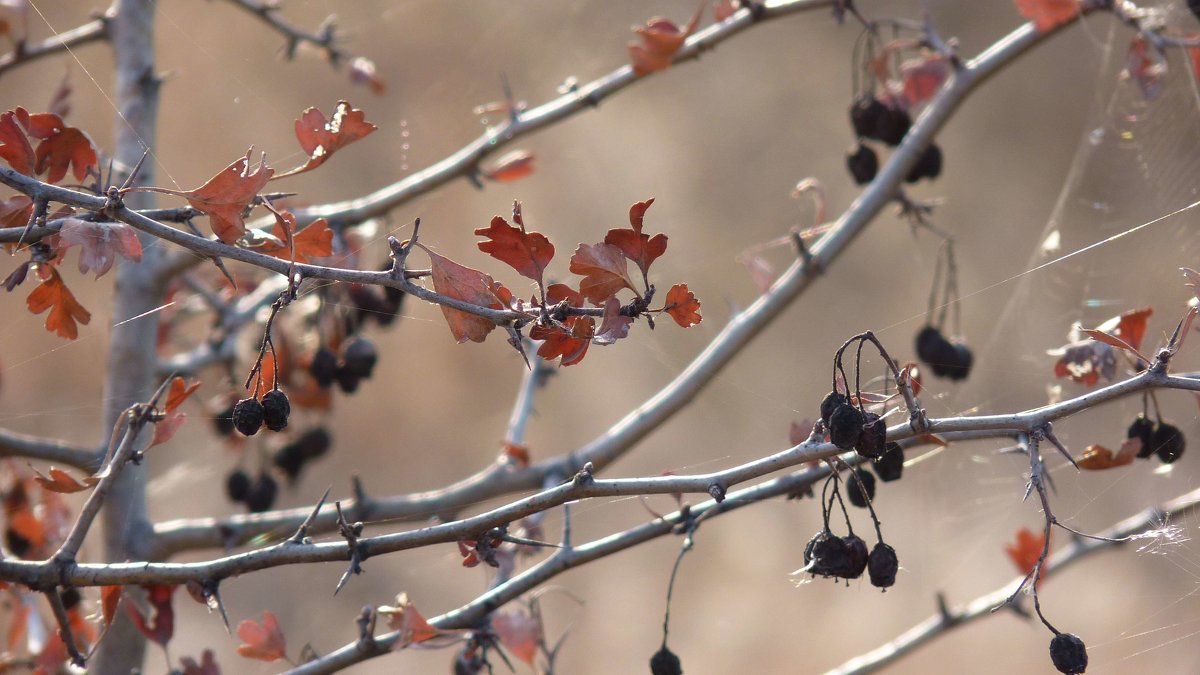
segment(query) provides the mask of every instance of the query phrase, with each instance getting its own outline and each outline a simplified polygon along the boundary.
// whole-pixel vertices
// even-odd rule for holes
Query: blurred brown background
[[[570,250],[622,225],[631,202],[654,196],[646,228],[670,235],[670,249],[653,270],[661,282],[687,281],[704,304],[704,322],[691,330],[640,325],[617,347],[593,348],[582,365],[562,370],[539,398],[528,441],[536,460],[569,450],[595,437],[674,377],[757,291],[736,255],[811,219],[811,206],[787,196],[798,179],[815,175],[828,187],[830,214],[840,213],[859,193],[844,169],[855,27],[818,10],[756,27],[699,59],[637,84],[607,102],[515,144],[537,154],[537,172],[521,181],[477,190],[461,179],[392,213],[392,228],[422,217],[424,242],[464,264],[485,268],[511,287],[522,282],[476,249],[471,231],[521,198],[527,222],[559,247],[554,271],[564,277]],[[976,351],[976,371],[962,386],[934,382],[923,400],[933,413],[1014,411],[1045,403],[1053,362],[1043,351],[1062,344],[1073,319],[1092,325],[1133,306],[1155,305],[1147,343],[1171,328],[1187,296],[1174,268],[1197,263],[1189,213],[1020,279],[1048,228],[1060,228],[1063,254],[1195,201],[1196,96],[1185,64],[1176,58],[1164,100],[1149,105],[1115,86],[1130,33],[1099,16],[1071,28],[1012,65],[970,98],[937,140],[946,154],[943,177],[912,190],[920,198],[946,197],[933,219],[958,237],[963,332]],[[160,68],[171,75],[163,90],[158,182],[169,187],[195,188],[253,144],[281,168],[300,162],[291,122],[304,108],[349,99],[381,130],[288,186],[312,203],[352,197],[445,157],[484,130],[472,107],[500,98],[503,72],[518,97],[539,105],[570,75],[588,82],[625,62],[631,27],[658,13],[684,23],[697,6],[689,1],[285,2],[285,18],[310,28],[337,11],[347,51],[374,59],[388,92],[378,97],[316,59],[279,60],[280,37],[226,2],[161,2],[157,19]],[[1041,527],[1038,508],[1021,500],[1027,463],[996,452],[999,442],[956,445],[908,468],[902,482],[882,486],[877,497],[886,539],[898,550],[903,572],[886,595],[863,583],[792,585],[804,543],[820,526],[817,503],[774,501],[722,517],[703,527],[678,579],[670,642],[689,673],[818,673],[895,636],[932,613],[940,590],[953,605],[994,589],[1016,573],[1001,549],[1020,526]],[[899,358],[908,358],[923,317],[938,242],[927,233],[915,234],[888,210],[818,283],[685,410],[607,472],[613,477],[711,471],[786,448],[789,423],[815,414],[835,348],[850,334],[873,328]],[[329,417],[336,449],[283,496],[283,505],[310,504],[329,484],[342,497],[357,473],[375,495],[433,489],[493,462],[524,365],[499,336],[482,345],[455,345],[437,309],[412,301],[398,326],[372,335],[384,354],[376,375]],[[1187,541],[1155,555],[1128,548],[1087,561],[1044,585],[1043,606],[1053,623],[1086,639],[1095,672],[1200,672],[1200,547]],[[405,590],[428,616],[450,610],[486,589],[487,569],[463,569],[450,545],[374,559],[337,598],[330,597],[342,565],[285,568],[227,582],[222,589],[234,621],[277,612],[294,655],[306,641],[323,654],[356,638],[353,619],[364,604],[384,604]],[[62,343],[25,310],[21,292],[6,298],[0,417],[8,428],[90,442],[97,438],[111,274],[96,284],[66,273],[94,317],[77,342]],[[644,672],[659,643],[666,582],[680,541],[663,539],[564,575],[552,582],[585,601],[581,608],[560,593],[546,600],[550,634],[574,624],[559,670],[571,674]],[[1005,611],[927,646],[896,664],[890,672],[1050,672],[1047,630]],[[1195,449],[1166,474],[1148,463],[1097,475],[1057,470],[1056,515],[1076,528],[1093,531],[1197,484]],[[151,457],[153,515],[159,519],[233,513],[220,488],[233,458],[198,419]],[[108,49],[96,44],[62,56],[3,76],[0,107],[44,108],[66,67],[74,87],[72,122],[110,147],[112,70]],[[936,26],[970,57],[1020,24],[1011,1],[931,1]],[[225,672],[270,672],[274,667],[240,659],[218,620],[180,594],[173,658],[214,647]],[[1056,428],[1077,453],[1093,442],[1115,447],[1141,402],[1130,400],[1063,421]],[[598,500],[574,508],[577,540],[592,539],[648,520],[638,500]],[[353,672],[448,672],[450,652],[411,651],[359,665]],[[100,4],[34,1],[55,30],[73,27]],[[1197,405],[1189,394],[1160,395],[1167,414],[1195,438]],[[869,16],[916,16],[917,2],[859,2]],[[1168,6],[1180,27],[1195,29],[1191,16]],[[213,372],[201,392],[221,392],[221,375]],[[162,672],[163,659],[151,649],[146,672]],[[31,12],[32,36],[51,34]],[[1197,519],[1177,522],[1192,537]]]

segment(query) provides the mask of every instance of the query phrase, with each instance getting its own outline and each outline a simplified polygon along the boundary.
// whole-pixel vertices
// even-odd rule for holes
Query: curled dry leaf
[[[286,658],[286,641],[275,616],[272,612],[264,610],[262,623],[260,624],[252,620],[244,620],[238,625],[237,636],[245,643],[237,647],[238,654],[244,657],[270,662]]]
[[[294,214],[286,211],[272,213],[276,221],[272,234],[281,244],[268,240],[254,250],[270,256],[290,261],[292,254],[292,245],[294,249],[295,263],[311,263],[314,259],[332,256],[333,233],[325,218],[320,218],[297,232],[297,222]]]
[[[688,24],[682,29],[668,19],[657,17],[650,19],[645,26],[638,26],[633,29],[640,39],[641,43],[633,42],[629,43],[628,47],[634,72],[640,76],[653,72],[664,70],[670,66],[675,55],[683,46],[686,40],[697,28],[705,7],[703,2]]]
[[[0,201],[0,227],[25,227],[29,222],[33,209],[33,202],[31,198],[25,195],[17,195],[9,199]]]
[[[503,647],[516,658],[532,666],[537,655],[542,633],[541,622],[529,612],[522,609],[514,608],[492,614],[492,628]]]
[[[621,314],[621,305],[615,296],[610,296],[605,303],[601,325],[595,336],[594,341],[600,345],[609,345],[620,339],[627,337],[632,323],[632,318]]]
[[[199,188],[182,194],[192,207],[208,215],[212,231],[224,243],[233,244],[245,234],[244,212],[275,173],[266,165],[264,156],[255,168],[251,166],[251,148],[245,156],[236,160]]]
[[[636,203],[630,208],[629,217],[631,228],[613,229],[606,233],[604,243],[615,246],[621,250],[624,255],[638,267],[645,279],[651,264],[666,252],[668,238],[663,234],[657,234],[652,237],[641,232],[645,213],[654,202],[652,198],[645,201]]]
[[[64,221],[60,230],[57,234],[47,238],[47,243],[55,250],[56,254],[62,254],[71,247],[77,245],[81,247],[78,264],[79,270],[83,275],[92,270],[97,278],[109,271],[118,255],[136,263],[141,260],[142,247],[135,230],[129,225],[122,223],[94,222],[85,221],[74,218],[69,218]]]
[[[903,83],[903,94],[909,106],[918,106],[932,98],[949,74],[949,66],[946,61],[941,55],[930,53],[917,58],[907,60],[901,64],[900,72]]]
[[[475,305],[497,309],[505,309],[493,290],[496,284],[491,277],[477,270],[463,266],[449,259],[434,253],[424,246],[418,244],[431,258],[431,275],[435,291],[440,294]],[[482,342],[495,327],[493,322],[485,318],[446,306],[441,304],[441,309],[455,339],[460,344],[467,341]]]
[[[591,316],[572,316],[563,323],[563,328],[535,325],[530,331],[530,338],[536,340],[544,340],[537,353],[540,357],[548,361],[561,357],[560,366],[574,365],[582,361],[586,354],[595,332],[595,322]]]
[[[522,150],[514,150],[500,157],[492,167],[483,171],[483,175],[492,180],[500,182],[511,182],[531,175],[534,171],[535,154]]]
[[[295,123],[295,134],[302,148],[309,158],[305,164],[276,177],[278,178],[299,174],[313,169],[321,165],[337,150],[363,138],[377,129],[375,125],[365,121],[365,114],[363,110],[353,108],[348,101],[338,101],[333,116],[328,118],[318,109],[314,107],[308,108]]]
[[[43,489],[62,494],[67,494],[85,491],[95,485],[99,481],[93,476],[87,477],[81,482],[65,471],[52,466],[48,471],[49,476],[44,475],[34,469],[34,479]]]
[[[384,93],[386,89],[386,84],[378,77],[375,63],[371,60],[361,56],[355,58],[351,63],[349,70],[349,78],[352,83],[357,84],[365,85],[370,88],[373,93],[380,95]]]
[[[1032,21],[1036,30],[1042,32],[1050,30],[1074,18],[1079,14],[1080,8],[1079,0],[1013,0],[1020,15]]]
[[[554,247],[544,235],[538,232],[527,232],[522,219],[517,219],[520,227],[514,227],[500,215],[493,217],[489,227],[476,229],[473,233],[488,239],[477,243],[480,250],[509,265],[521,275],[542,285],[544,271],[556,253]],[[520,202],[514,202],[514,213],[520,215]]]
[[[1098,445],[1090,445],[1076,463],[1080,469],[1089,470],[1104,470],[1132,463],[1141,447],[1142,443],[1138,437],[1125,439],[1117,453],[1105,447]]]
[[[1014,543],[1006,544],[1004,549],[1009,558],[1021,573],[1027,575],[1031,573],[1037,564],[1045,545],[1045,533],[1035,534],[1027,528],[1022,527],[1016,534],[1016,539]]]
[[[626,258],[622,250],[616,246],[605,243],[600,244],[579,244],[570,261],[570,272],[583,276],[579,288],[581,294],[590,301],[597,304],[603,303],[607,298],[626,288],[637,291],[629,276]]]
[[[78,335],[77,323],[88,324],[90,320],[90,313],[78,302],[62,280],[56,269],[48,265],[37,265],[37,273],[42,283],[30,293],[27,299],[27,306],[34,315],[39,314],[48,309],[50,310],[45,322],[46,329],[53,332],[66,339],[76,339]]]
[[[406,593],[401,593],[397,596],[395,606],[381,606],[377,609],[378,614],[386,617],[388,626],[391,630],[400,632],[398,639],[393,643],[393,649],[398,650],[412,644],[426,641],[438,635],[439,631],[428,623],[421,613],[411,601]]]
[[[665,311],[682,327],[687,328],[701,322],[702,318],[700,314],[700,303],[689,289],[686,284],[676,284],[668,291],[665,302]]]
[[[143,586],[147,593],[150,612],[148,616],[144,615],[134,602],[126,602],[125,606],[130,618],[138,630],[147,638],[162,646],[166,645],[173,636],[174,620],[172,601],[173,594],[178,587],[174,585],[152,584]]]
[[[167,442],[172,438],[186,419],[186,413],[176,410],[199,388],[200,382],[195,382],[189,385],[182,377],[177,376],[172,379],[164,408],[164,417],[156,423],[152,440],[150,445],[152,446]]]
[[[1137,350],[1141,348],[1142,341],[1146,331],[1148,317],[1153,314],[1152,306],[1139,309],[1127,311],[1102,323],[1096,330],[1113,335]]]

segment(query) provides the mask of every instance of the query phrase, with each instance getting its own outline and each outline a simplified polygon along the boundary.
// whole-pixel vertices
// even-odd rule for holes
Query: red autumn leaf
[[[31,176],[35,175],[36,156],[27,136],[29,113],[23,108],[19,107],[0,114],[0,157],[6,161],[12,169],[20,173]]]
[[[900,65],[900,73],[903,83],[903,90],[904,96],[909,106],[917,106],[929,100],[942,85],[949,73],[949,66],[944,58],[937,54],[930,54],[921,57],[907,60]]]
[[[97,278],[109,271],[118,256],[137,262],[141,260],[142,247],[135,230],[129,225],[122,223],[96,222],[85,221],[74,218],[68,218],[63,223],[59,232],[46,240],[57,254],[65,254],[66,250],[75,245],[81,246],[78,264],[79,270],[83,275],[92,270]]]
[[[172,438],[186,419],[186,413],[176,410],[200,385],[200,381],[188,385],[183,378],[176,376],[172,381],[169,388],[167,400],[164,409],[165,416],[156,423],[153,436],[150,445],[152,446],[167,442]]]
[[[351,104],[344,100],[338,102],[331,118],[327,118],[319,109],[312,107],[306,109],[295,123],[295,134],[302,148],[309,158],[306,164],[279,175],[277,178],[294,175],[308,171],[321,165],[337,150],[363,138],[377,129],[376,125],[366,122],[364,111],[352,108]]]
[[[549,361],[561,357],[560,366],[574,365],[582,361],[594,336],[595,321],[591,316],[574,316],[567,319],[563,324],[565,330],[554,327],[534,326],[530,331],[530,338],[544,341],[536,353],[542,358]]]
[[[169,413],[173,412],[195,392],[200,387],[200,382],[196,382],[188,384],[183,377],[177,376],[172,379],[169,386],[166,402],[164,408],[165,412]]]
[[[686,284],[676,284],[668,291],[665,302],[665,310],[675,321],[680,326],[686,328],[700,323],[702,318],[699,312],[700,308],[700,303],[695,297]]]
[[[532,666],[537,655],[542,634],[541,622],[529,612],[524,610],[511,609],[493,614],[492,619],[492,628],[502,646],[515,657]]]
[[[292,260],[291,246],[295,246],[295,263],[312,263],[314,258],[324,258],[332,255],[333,232],[328,226],[326,219],[320,218],[297,232],[297,222],[293,213],[282,211],[277,213],[272,212],[276,220],[272,235],[282,243],[282,246],[271,242],[255,248],[258,252],[285,260]]]
[[[249,620],[244,620],[238,624],[237,635],[245,644],[239,645],[236,650],[240,656],[270,662],[286,658],[286,644],[284,635],[280,629],[275,615],[269,611],[264,610],[262,624]]]
[[[1135,349],[1140,349],[1146,330],[1148,317],[1153,314],[1153,309],[1149,307],[1128,311],[1101,324],[1098,330],[1114,335],[1130,345]]]
[[[41,173],[48,170],[47,182],[56,183],[65,177],[69,167],[73,167],[72,174],[77,181],[84,181],[90,169],[98,168],[98,156],[95,146],[86,133],[77,128],[64,125],[40,142],[36,150],[36,172]],[[56,115],[45,113],[61,124],[61,119]]]
[[[628,44],[633,69],[636,75],[641,76],[652,72],[664,70],[670,66],[674,56],[683,46],[686,40],[696,29],[705,7],[703,2],[688,24],[682,29],[670,20],[660,17],[655,17],[647,21],[646,25],[635,27],[634,31],[641,39],[640,43],[632,42]]]
[[[1050,30],[1072,19],[1078,15],[1080,9],[1079,0],[1013,0],[1020,15],[1032,21],[1036,30],[1041,33]]]
[[[638,266],[644,278],[647,276],[650,265],[666,251],[668,238],[663,234],[658,234],[652,237],[641,232],[645,211],[655,202],[652,198],[646,201],[635,203],[630,209],[629,217],[631,228],[614,229],[607,231],[604,242],[619,248],[628,259]]]
[[[553,258],[555,251],[554,247],[545,236],[537,232],[527,232],[523,223],[519,221],[520,228],[512,226],[502,217],[498,215],[493,217],[489,227],[476,229],[473,233],[488,239],[478,243],[478,248],[484,252],[514,268],[519,274],[540,284],[543,283],[544,270]],[[514,202],[514,214],[520,214],[520,202]]]
[[[1141,440],[1135,437],[1124,442],[1118,452],[1114,454],[1110,449],[1097,445],[1090,445],[1076,462],[1080,469],[1091,470],[1103,470],[1125,465],[1131,464],[1141,446]]]
[[[33,200],[25,195],[17,195],[7,200],[0,200],[0,227],[26,227],[32,214]]]
[[[89,476],[81,482],[65,471],[52,466],[48,471],[49,478],[34,469],[34,479],[43,489],[62,494],[67,494],[84,491],[95,485],[99,481],[95,477]]]
[[[386,89],[386,84],[377,75],[377,70],[373,61],[361,56],[355,58],[351,63],[349,70],[349,78],[352,83],[365,85],[369,87],[374,94],[383,94]]]
[[[202,660],[199,664],[193,659],[189,657],[181,657],[182,675],[221,675],[221,670],[215,661],[215,657],[211,649],[205,649],[202,655]]]
[[[75,298],[63,282],[57,271],[48,265],[38,265],[37,272],[43,282],[27,297],[27,306],[34,315],[39,314],[48,309],[50,310],[45,322],[46,329],[53,332],[66,339],[76,339],[78,335],[77,322],[86,325],[90,320],[90,314]]]
[[[386,616],[389,629],[400,632],[398,638],[393,644],[393,649],[398,650],[412,644],[426,641],[438,635],[439,631],[430,625],[408,597],[407,593],[401,593],[396,597],[396,606],[380,606],[377,611],[380,615]]]
[[[633,321],[632,317],[621,315],[621,305],[615,296],[610,296],[605,303],[601,325],[594,338],[596,343],[600,345],[606,345],[611,344],[620,339],[627,337]]]
[[[192,207],[209,215],[211,229],[223,243],[233,244],[245,234],[245,229],[243,213],[275,173],[265,163],[265,156],[256,167],[251,167],[251,149],[245,156],[236,160],[198,189],[182,193]]]
[[[1015,543],[1005,545],[1005,551],[1014,564],[1022,574],[1030,574],[1038,563],[1045,544],[1045,534],[1035,534],[1027,528],[1022,528],[1016,535]]]
[[[110,626],[115,616],[122,594],[123,586],[101,586],[101,598],[102,616],[105,626]]]
[[[553,284],[547,287],[546,296],[546,300],[549,305],[554,305],[566,300],[568,304],[573,307],[582,307],[585,301],[583,295],[574,289],[564,284]]]
[[[504,308],[492,290],[495,283],[491,277],[477,270],[463,266],[445,257],[438,255],[421,245],[430,258],[432,279],[435,291],[440,294],[472,304],[497,309]],[[460,344],[467,341],[482,342],[495,327],[493,322],[485,318],[443,305],[441,309],[455,339]]]
[[[1132,40],[1127,54],[1125,66],[1122,76],[1134,80],[1146,101],[1157,97],[1162,91],[1167,73],[1167,64],[1163,54],[1146,40],[1144,36],[1139,33]]]
[[[601,244],[581,244],[574,253],[570,261],[570,272],[584,276],[579,285],[580,293],[591,302],[599,304],[625,287],[637,291],[628,274],[628,269],[625,256],[621,249],[610,244]]]
[[[483,171],[485,177],[500,182],[511,182],[531,175],[534,171],[535,154],[522,150],[516,150],[501,156],[492,167]]]
[[[144,636],[162,646],[166,645],[173,635],[174,621],[172,602],[172,595],[179,586],[171,585],[150,584],[142,586],[148,593],[148,597],[151,613],[149,617],[144,616],[134,602],[127,602],[125,606],[130,617],[135,626]]]
[[[507,442],[503,444],[501,455],[502,459],[514,465],[519,468],[525,468],[529,466],[530,462],[530,454],[528,448],[522,445]]]

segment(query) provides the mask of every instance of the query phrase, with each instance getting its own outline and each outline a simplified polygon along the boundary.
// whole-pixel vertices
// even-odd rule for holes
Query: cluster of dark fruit
[[[916,335],[916,351],[919,359],[931,368],[934,375],[957,381],[966,379],[973,364],[973,355],[966,345],[960,342],[952,342],[943,336],[939,329],[931,325],[927,325]]]
[[[1159,420],[1157,424],[1143,416],[1138,416],[1126,432],[1129,439],[1138,438],[1142,444],[1137,456],[1144,460],[1155,454],[1164,464],[1171,464],[1182,456],[1186,448],[1186,440],[1181,430],[1172,424]]]
[[[272,431],[281,431],[287,427],[291,409],[290,403],[285,393],[278,389],[272,389],[263,395],[260,399],[252,397],[237,401],[234,405],[216,417],[215,421],[218,431],[224,435],[229,435],[235,430],[245,436],[255,435],[264,425]]]
[[[861,409],[850,402],[848,396],[834,390],[822,400],[820,408],[821,419],[829,434],[831,442],[842,450],[854,449],[859,455],[868,459],[879,460],[887,449],[886,432],[886,425],[878,414]]]
[[[266,472],[260,472],[256,479],[252,479],[243,469],[238,468],[228,475],[226,483],[226,492],[229,499],[236,503],[243,503],[251,513],[256,513],[271,510],[278,493],[278,485],[274,478]]]
[[[272,457],[272,462],[287,478],[290,483],[294,483],[306,464],[324,455],[329,449],[331,445],[331,435],[324,427],[318,426],[305,432],[294,440],[279,448]]]
[[[683,675],[680,659],[664,645],[652,657],[650,661],[651,675]]]
[[[380,327],[386,327],[392,324],[399,315],[403,305],[405,294],[398,289],[389,287],[377,288],[373,286],[358,284],[347,284],[349,299],[353,312],[346,318],[348,333],[354,333],[369,320],[374,320]],[[392,265],[389,259],[381,268],[385,271],[390,270]]]
[[[1050,643],[1050,655],[1053,663],[1058,671],[1067,675],[1077,675],[1085,672],[1088,662],[1088,658],[1085,643],[1078,636],[1068,633],[1057,633]]]
[[[352,393],[357,390],[360,380],[370,378],[378,359],[378,354],[374,345],[364,337],[355,337],[342,344],[342,354],[340,359],[333,351],[325,347],[320,347],[314,354],[309,366],[309,372],[320,387],[329,388],[335,381],[344,393]]]
[[[860,185],[868,183],[876,177],[879,164],[877,153],[862,140],[869,139],[882,142],[891,147],[898,146],[911,127],[911,119],[907,111],[899,106],[886,104],[871,94],[864,94],[856,98],[850,109],[851,122],[859,142],[847,155],[847,166],[856,183]],[[932,142],[926,149],[905,178],[906,182],[914,183],[923,178],[936,179],[942,170],[942,151]]]
[[[898,560],[894,548],[880,541],[868,552],[865,541],[853,533],[840,538],[827,529],[821,531],[807,543],[804,554],[805,571],[817,576],[847,579],[857,579],[866,571],[873,586],[883,589],[893,586],[898,567]]]

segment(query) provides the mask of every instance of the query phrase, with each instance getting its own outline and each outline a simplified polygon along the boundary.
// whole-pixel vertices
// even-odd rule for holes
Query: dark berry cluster
[[[352,393],[356,391],[361,380],[370,378],[378,359],[378,353],[372,342],[360,335],[343,343],[341,350],[342,354],[340,359],[333,351],[325,347],[321,347],[315,352],[309,365],[309,372],[320,387],[329,388],[335,381],[344,393]]]
[[[928,366],[936,376],[958,381],[966,379],[973,364],[973,355],[964,343],[951,341],[944,337],[939,329],[931,325],[926,325],[916,336],[916,349],[918,358]]]
[[[348,294],[353,313],[348,319],[353,332],[370,320],[374,320],[379,326],[384,327],[391,325],[399,315],[403,305],[404,293],[398,289],[387,287],[382,288],[382,295],[375,287],[358,284],[348,284]],[[384,269],[391,269],[390,262]]]
[[[272,457],[272,462],[287,478],[290,483],[294,483],[306,464],[324,455],[330,449],[332,440],[330,433],[323,427],[319,426],[306,431],[294,440],[280,447]]]
[[[848,153],[846,159],[847,166],[857,185],[863,185],[875,179],[879,165],[878,154],[864,140],[878,141],[892,147],[899,145],[911,127],[912,122],[908,111],[896,102],[886,103],[869,92],[856,97],[850,108],[850,119],[858,142]],[[942,151],[932,142],[925,150],[904,179],[912,184],[923,178],[935,179],[940,175],[942,167]]]
[[[261,400],[251,397],[237,401],[229,412],[232,427],[245,436],[255,435],[263,425],[275,432],[281,431],[287,426],[291,408],[287,395],[282,390],[272,389],[262,396]],[[217,417],[218,430],[222,430],[226,424],[223,417]]]
[[[894,585],[898,564],[894,549],[880,540],[868,551],[866,542],[851,530],[844,536],[835,535],[830,528],[830,517],[836,504],[840,507],[848,527],[850,522],[840,495],[840,479],[836,473],[826,482],[822,497],[822,512],[824,527],[807,544],[804,551],[804,567],[797,572],[830,578],[850,580],[860,578],[865,570],[873,586],[885,589]],[[870,515],[878,535],[881,529],[871,506],[876,478],[864,470],[857,469],[850,472],[846,484],[847,496],[853,504],[871,509]]]
[[[248,510],[253,513],[263,512],[271,509],[278,493],[278,485],[274,478],[265,472],[260,472],[256,479],[252,479],[243,469],[239,468],[229,474],[226,483],[226,494],[232,502],[245,504]]]
[[[1171,464],[1180,458],[1186,449],[1186,440],[1181,430],[1177,427],[1160,419],[1157,424],[1144,416],[1138,416],[1127,430],[1127,437],[1131,439],[1136,438],[1140,440],[1142,445],[1136,457],[1146,459],[1155,454],[1165,464]]]

